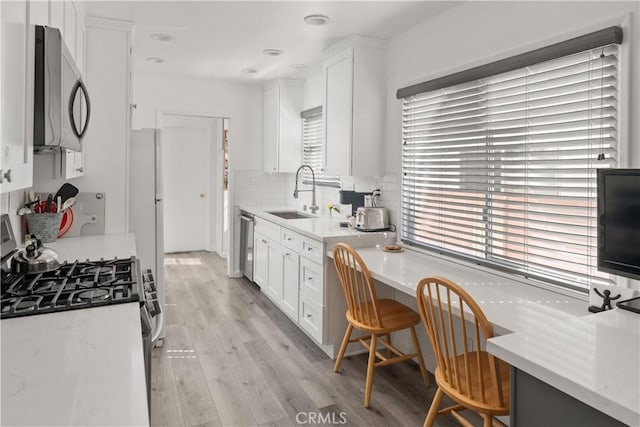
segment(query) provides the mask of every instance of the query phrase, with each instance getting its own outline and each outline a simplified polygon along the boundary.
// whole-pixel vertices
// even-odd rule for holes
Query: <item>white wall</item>
[[[137,105],[132,120],[134,128],[157,127],[156,117],[157,111],[228,118],[229,134],[229,203],[231,207],[254,206],[281,206],[287,203],[285,194],[287,176],[282,174],[267,174],[263,172],[263,87],[256,85],[246,85],[216,81],[200,80],[144,74],[135,74],[134,80],[133,102]],[[239,249],[236,244],[239,238],[239,222],[237,216],[238,210],[234,207],[229,223],[230,245],[228,251],[229,256],[228,273],[234,276],[239,275]]]
[[[388,45],[387,125],[386,172],[400,173],[401,169],[401,102],[396,99],[396,90],[414,83],[445,75],[561,41],[613,25],[622,24],[629,13],[633,13],[631,20],[632,28],[625,28],[625,43],[629,42],[632,83],[629,93],[634,94],[630,112],[631,140],[634,144],[633,163],[640,167],[640,125],[637,120],[639,109],[640,71],[638,2],[581,1],[559,2],[499,2],[466,2],[443,13],[389,40]]]
[[[229,165],[231,169],[262,169],[262,87],[259,86],[171,77],[142,74],[136,74],[134,80],[133,101],[137,106],[133,113],[132,128],[150,128],[156,126],[156,111],[206,115],[218,117],[226,117],[230,119]]]

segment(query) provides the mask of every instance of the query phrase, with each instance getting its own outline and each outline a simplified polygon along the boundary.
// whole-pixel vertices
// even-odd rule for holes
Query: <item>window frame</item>
[[[307,164],[311,166],[314,171],[315,179],[315,185],[318,187],[332,188],[341,189],[341,180],[339,176],[327,175],[324,173],[322,164],[314,164],[305,158],[305,127],[309,125],[309,121],[313,120],[310,125],[315,126],[320,126],[320,134],[313,137],[313,141],[320,141],[320,144],[312,144],[315,146],[319,145],[323,151],[319,155],[320,162],[324,161],[325,150],[323,134],[324,134],[323,123],[323,107],[319,106],[305,110],[300,113],[301,121],[301,164]],[[313,185],[312,176],[306,168],[301,171],[302,179],[302,184]]]
[[[617,90],[617,104],[619,111],[616,118],[617,129],[618,159],[616,167],[626,167],[628,162],[628,140],[627,136],[629,123],[627,119],[628,100],[623,88],[628,86],[629,73],[628,57],[628,43],[622,43],[621,27],[612,27],[585,36],[586,37],[604,33],[614,34],[615,44],[619,44],[618,51]],[[401,227],[400,234],[404,243],[415,249],[429,253],[435,252],[444,256],[456,258],[493,271],[499,271],[537,281],[550,284],[554,287],[558,286],[567,291],[581,293],[587,292],[590,285],[582,286],[573,286],[569,283],[516,270],[511,267],[503,267],[493,262],[489,262],[445,249],[437,247],[414,242],[406,239],[404,227],[405,220],[404,191],[405,187],[404,178],[405,167],[402,165],[400,193],[400,205]],[[430,81],[416,84],[398,90],[396,98],[401,99],[412,95],[407,95],[408,92],[417,90],[416,94],[426,92],[420,89],[441,81],[450,82],[452,77],[458,80],[464,71],[450,76],[446,76]],[[506,62],[517,57],[519,62],[526,53],[515,57],[467,70],[473,73],[488,69],[498,63]],[[490,229],[491,224],[484,221],[486,231]],[[555,48],[563,42],[550,46],[550,48]],[[546,48],[542,48],[533,51],[539,53]],[[404,148],[401,157],[404,163]],[[563,57],[571,55],[564,54],[557,57]],[[404,117],[401,122],[404,130]],[[611,281],[619,282],[617,277]],[[597,245],[592,248],[597,251]],[[404,133],[402,137],[404,147]],[[501,73],[490,74],[496,75]],[[448,87],[453,85],[442,86]],[[489,252],[485,250],[485,254]]]

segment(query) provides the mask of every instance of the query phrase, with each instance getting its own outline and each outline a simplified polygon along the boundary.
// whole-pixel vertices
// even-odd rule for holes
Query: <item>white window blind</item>
[[[322,171],[324,159],[323,130],[322,107],[318,107],[301,112],[302,122],[302,163],[311,166],[314,172],[317,186],[322,186],[340,188],[340,179],[336,176],[325,175]],[[312,174],[306,168],[301,171],[304,184],[312,184]]]
[[[471,259],[478,262],[582,291],[595,284],[610,283],[609,275],[597,271],[596,168],[616,167],[618,159],[618,44],[612,44],[543,62],[507,72],[403,98],[403,122],[402,240],[408,243]]]

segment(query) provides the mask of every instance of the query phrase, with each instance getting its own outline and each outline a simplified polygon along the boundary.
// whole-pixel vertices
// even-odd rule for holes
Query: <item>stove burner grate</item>
[[[105,289],[92,289],[83,292],[78,295],[79,300],[97,301],[109,299],[109,291]]]

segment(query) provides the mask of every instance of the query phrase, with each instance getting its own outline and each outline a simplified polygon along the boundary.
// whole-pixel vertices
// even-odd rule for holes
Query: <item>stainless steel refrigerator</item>
[[[135,233],[137,254],[142,270],[151,269],[154,275],[161,309],[165,310],[164,249],[163,198],[161,144],[161,132],[157,129],[131,130],[129,165],[129,231]],[[165,335],[165,329],[163,325],[157,329],[156,338],[162,340]],[[159,321],[163,321],[165,316],[161,316]]]

